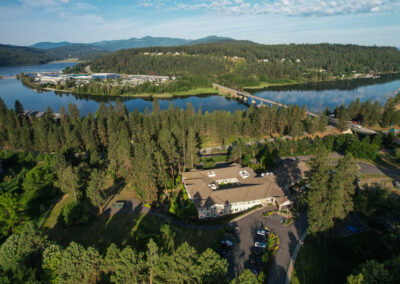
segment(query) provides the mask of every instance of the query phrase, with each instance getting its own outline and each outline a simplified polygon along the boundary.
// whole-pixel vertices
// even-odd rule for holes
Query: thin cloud
[[[349,15],[381,13],[393,10],[398,6],[399,0],[308,0],[282,0],[262,1],[258,0],[254,1],[246,0],[207,0],[201,1],[197,0],[185,1],[163,1],[164,5],[160,5],[161,1],[153,0],[143,0],[138,4],[144,7],[159,8],[167,7],[173,10],[204,10],[233,15],[273,15],[296,16],[322,16]]]

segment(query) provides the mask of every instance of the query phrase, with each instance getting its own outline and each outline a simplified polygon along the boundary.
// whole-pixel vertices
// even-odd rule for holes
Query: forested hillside
[[[0,45],[0,66],[28,65],[44,64],[50,61],[58,58],[53,55],[49,55],[46,51],[35,48],[3,45]]]
[[[398,72],[400,67],[400,51],[393,47],[368,47],[353,45],[325,44],[281,45],[264,45],[242,41],[235,41],[187,46],[165,47],[157,47],[122,50],[95,60],[90,63],[92,71],[101,72],[99,71],[133,74],[183,75],[208,76],[213,81],[234,87],[253,86],[265,82],[275,83],[295,81],[299,82],[332,79],[332,76],[350,76],[356,73],[368,73],[373,72],[377,73]],[[84,69],[84,65],[78,65],[73,71],[81,73]]]
[[[101,48],[85,44],[70,44],[55,48],[43,49],[28,47],[0,45],[0,66],[36,65],[44,64],[54,60],[59,60],[71,58],[88,59],[92,58],[98,55],[106,53],[107,51]]]

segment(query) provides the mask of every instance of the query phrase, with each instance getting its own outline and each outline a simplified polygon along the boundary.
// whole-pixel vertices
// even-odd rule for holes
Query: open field
[[[50,237],[60,243],[66,245],[73,240],[86,246],[95,246],[101,250],[106,249],[112,242],[120,246],[130,245],[140,250],[145,249],[147,243],[150,238],[160,241],[162,227],[169,224],[171,231],[171,243],[175,248],[185,241],[198,250],[202,251],[209,247],[215,247],[221,234],[221,230],[197,230],[181,227],[177,225],[171,224],[164,220],[150,214],[136,213],[132,212],[127,214],[116,214],[112,216],[105,214],[95,217],[87,224],[76,225],[66,228],[59,224],[49,231]]]

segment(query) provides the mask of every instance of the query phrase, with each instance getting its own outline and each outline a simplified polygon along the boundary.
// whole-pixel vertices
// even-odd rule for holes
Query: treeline
[[[350,75],[354,73],[368,73],[372,71],[377,73],[398,72],[400,61],[400,51],[391,47],[368,47],[352,45],[325,44],[283,45],[264,45],[246,42],[220,42],[216,43],[173,47],[156,47],[122,50],[90,62],[91,69],[96,72],[111,72],[131,74],[141,74],[174,75],[180,76],[187,75],[212,75],[214,80],[221,84],[238,88],[257,85],[263,82],[278,82],[326,80],[339,75]],[[85,63],[74,67],[70,72],[84,72]],[[163,53],[163,55],[144,55],[147,53]],[[179,52],[180,56],[166,55],[170,53]],[[268,62],[262,61],[268,58]]]
[[[336,107],[333,112],[328,109],[327,108],[324,112],[325,115],[329,115],[333,113],[338,120],[338,127],[342,129],[346,128],[346,122],[350,120],[360,123],[364,126],[374,126],[379,124],[383,127],[387,127],[393,125],[400,125],[400,110],[397,109],[396,106],[400,101],[400,93],[395,97],[389,98],[386,103],[382,106],[378,101],[372,102],[369,100],[362,103],[359,98],[351,102],[348,106],[342,105]]]
[[[325,129],[327,122],[323,119],[306,117],[304,108],[296,106],[288,108],[267,107],[258,109],[251,108],[246,111],[237,111],[233,114],[227,111],[217,111],[203,114],[200,110],[196,113],[193,107],[189,104],[186,110],[171,106],[168,110],[159,111],[158,101],[154,102],[152,113],[127,112],[125,105],[117,101],[115,107],[101,104],[95,115],[90,114],[82,119],[75,105],[68,105],[68,116],[63,106],[60,110],[60,119],[55,121],[50,108],[41,119],[34,118],[29,119],[21,114],[23,107],[18,103],[15,108],[18,112],[7,109],[3,101],[0,101],[0,145],[6,149],[45,152],[59,152],[71,149],[75,152],[86,152],[92,164],[98,164],[101,156],[107,161],[106,172],[114,176],[124,178],[127,183],[132,185],[143,199],[149,204],[157,202],[160,190],[165,189],[174,184],[174,180],[181,172],[194,167],[198,162],[198,153],[201,142],[206,140],[218,144],[223,144],[232,136],[262,137],[272,133],[289,134],[296,137],[302,135],[306,129],[311,133]],[[77,200],[86,194],[79,194],[80,184],[76,182],[79,171],[70,164],[59,160],[59,168],[54,173],[59,173],[60,187],[66,190],[74,190],[71,195]]]
[[[200,254],[192,247],[184,243],[174,250],[168,249],[162,242],[158,244],[151,239],[139,252],[128,245],[121,249],[112,243],[103,254],[93,247],[86,248],[79,244],[72,242],[67,247],[63,247],[51,241],[40,231],[30,224],[23,228],[21,232],[12,235],[0,246],[0,283],[7,283],[229,283],[227,276],[228,265],[227,260],[222,258],[210,248]],[[256,278],[251,274],[246,274],[251,283],[257,283]]]

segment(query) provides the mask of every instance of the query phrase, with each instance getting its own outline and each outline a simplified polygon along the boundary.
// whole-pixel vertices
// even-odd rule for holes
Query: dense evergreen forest
[[[45,51],[36,48],[24,47],[20,47],[4,45],[0,45],[0,66],[30,65],[43,64],[50,62],[49,61],[57,59],[52,55],[47,54]]]
[[[241,88],[245,86],[256,86],[263,82],[273,83],[292,82],[301,82],[332,79],[332,76],[350,75],[373,72],[377,73],[398,72],[400,64],[400,51],[391,47],[368,47],[353,45],[325,44],[281,45],[265,45],[242,41],[235,41],[187,46],[167,47],[156,47],[121,50],[90,62],[91,70],[97,72],[111,72],[131,74],[147,74],[189,76],[200,76],[209,78],[208,82],[203,83],[203,87],[211,86],[213,81],[236,88]],[[85,63],[75,67],[67,72],[84,72]]]
[[[101,104],[95,114],[81,117],[76,105],[69,105],[67,110],[60,108],[60,119],[54,119],[50,108],[41,119],[23,117],[23,105],[17,100],[14,109],[8,109],[0,99],[0,145],[3,149],[0,154],[5,172],[3,181],[0,185],[0,257],[0,281],[7,283],[116,283],[127,282],[178,283],[185,282],[208,283],[226,283],[227,262],[210,249],[200,253],[185,243],[175,248],[168,245],[169,236],[162,232],[149,241],[148,236],[142,236],[134,247],[110,245],[105,248],[86,247],[73,242],[66,246],[50,241],[46,235],[31,224],[44,217],[54,201],[64,193],[73,199],[62,210],[59,221],[66,227],[88,223],[92,217],[102,212],[104,204],[111,193],[104,187],[106,178],[125,183],[141,197],[145,203],[154,207],[169,206],[171,213],[187,220],[197,214],[183,189],[179,194],[172,194],[170,189],[179,188],[181,172],[199,165],[198,151],[205,140],[222,145],[232,138],[238,138],[229,152],[229,159],[262,170],[275,167],[275,158],[280,156],[312,153],[322,146],[328,150],[350,153],[357,157],[373,159],[381,145],[392,143],[378,134],[372,141],[369,137],[361,140],[352,135],[328,136],[323,139],[278,139],[270,143],[247,145],[244,139],[248,137],[259,138],[273,134],[290,135],[294,138],[304,135],[304,131],[311,133],[324,131],[327,125],[327,118],[313,118],[305,116],[305,109],[297,106],[286,108],[268,107],[235,112],[217,111],[210,113],[196,112],[190,104],[185,110],[171,106],[166,110],[160,110],[156,100],[150,113],[128,112],[123,104],[118,101],[115,106]],[[353,116],[366,114],[362,111],[372,104],[356,102],[344,110]],[[254,275],[246,270],[239,278],[239,283],[256,283]],[[381,120],[392,110],[387,107],[381,108]],[[388,105],[397,104],[399,96],[388,101]],[[252,165],[253,157],[259,162]]]
[[[0,44],[0,66],[34,65],[45,64],[55,60],[61,60],[70,58],[89,59],[105,54],[107,51],[98,47],[93,46],[86,44],[71,44],[64,46],[48,49],[42,49],[30,47],[3,45]]]

